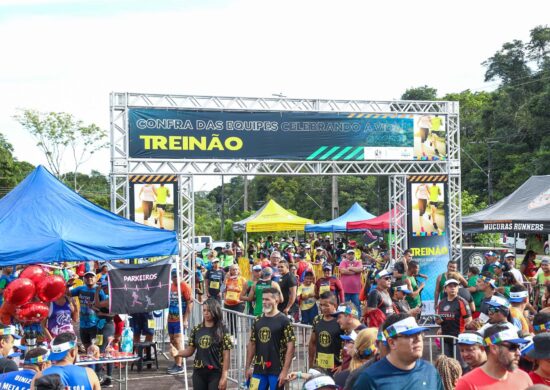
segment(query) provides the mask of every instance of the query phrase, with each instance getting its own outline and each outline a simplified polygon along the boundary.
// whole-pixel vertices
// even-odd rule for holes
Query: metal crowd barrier
[[[433,364],[435,360],[434,357],[434,351],[436,359],[440,354],[445,354],[448,356],[458,360],[456,343],[458,339],[457,337],[449,335],[439,335],[436,334],[432,335],[424,335],[424,337],[428,342],[428,357],[428,361]],[[445,345],[445,341],[452,341],[453,343],[452,351],[447,351],[448,346]],[[437,345],[433,340],[439,340],[440,346]],[[424,347],[424,358],[426,355],[426,350]]]

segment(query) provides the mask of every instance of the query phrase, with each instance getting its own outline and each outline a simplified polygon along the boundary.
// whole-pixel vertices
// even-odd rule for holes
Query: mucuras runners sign
[[[489,222],[483,222],[483,231],[490,232],[500,232],[504,231],[517,232],[530,232],[539,233],[545,231],[545,223],[514,222],[506,222],[508,221],[498,222],[493,221]]]

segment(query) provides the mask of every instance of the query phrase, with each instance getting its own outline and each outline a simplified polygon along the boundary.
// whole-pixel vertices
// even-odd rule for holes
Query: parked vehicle
[[[195,251],[200,251],[205,248],[207,243],[213,244],[213,240],[211,236],[195,236],[193,246]],[[211,247],[212,249],[212,244]]]
[[[500,243],[501,241],[502,246],[513,249],[515,244],[517,254],[518,253],[524,253],[526,249],[527,234],[524,233],[508,234],[505,233],[501,235]]]

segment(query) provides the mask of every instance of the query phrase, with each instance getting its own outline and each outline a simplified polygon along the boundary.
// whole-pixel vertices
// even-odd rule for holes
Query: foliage
[[[74,165],[73,174],[74,188],[77,189],[77,173],[80,166],[91,158],[94,153],[107,146],[107,132],[94,124],[84,125],[82,121],[75,119],[71,114],[51,112],[46,114],[33,110],[25,109],[15,116],[16,120],[35,138],[38,146],[44,154],[51,172],[57,177],[61,177],[61,169],[67,152],[71,153]]]
[[[407,89],[401,96],[401,100],[425,100],[432,101],[437,100],[437,89],[424,85],[425,86],[411,88]]]

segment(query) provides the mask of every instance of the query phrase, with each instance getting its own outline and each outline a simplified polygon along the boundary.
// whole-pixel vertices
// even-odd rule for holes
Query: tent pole
[[[178,255],[176,258],[177,282],[178,303],[179,317],[180,326],[182,337],[182,341],[183,349],[185,349],[185,343],[183,321],[183,317],[184,313],[182,311],[182,306],[181,283],[182,280],[180,274],[180,269],[183,273],[183,267],[180,263],[182,257]],[[188,382],[187,373],[186,358],[182,358],[183,362],[183,368],[185,372],[185,389],[188,390]]]

